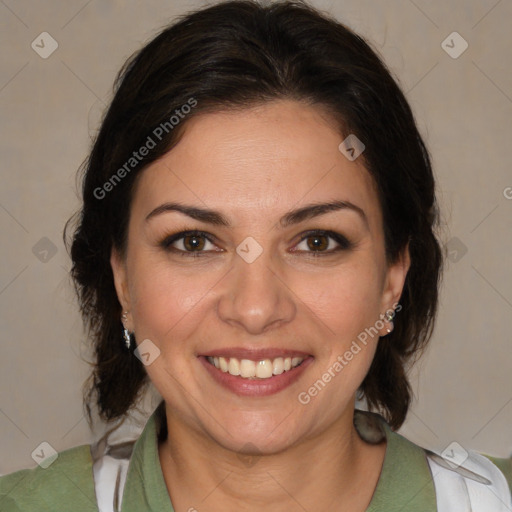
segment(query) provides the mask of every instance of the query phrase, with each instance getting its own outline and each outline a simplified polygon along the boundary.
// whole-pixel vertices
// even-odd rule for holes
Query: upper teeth
[[[228,358],[227,357],[207,357],[208,361],[223,372],[227,372],[235,376],[240,376],[244,378],[259,378],[263,379],[272,377],[274,375],[278,375],[299,365],[305,359],[300,357],[279,357],[272,360],[268,359],[254,361],[247,359]]]

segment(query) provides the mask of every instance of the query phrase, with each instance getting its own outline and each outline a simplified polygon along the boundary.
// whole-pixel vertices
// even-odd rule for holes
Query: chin
[[[295,436],[291,435],[290,429],[289,418],[285,420],[286,414],[279,418],[271,419],[267,417],[269,413],[267,411],[259,413],[252,412],[243,414],[236,418],[225,418],[221,424],[223,428],[217,423],[214,428],[215,432],[209,432],[218,444],[234,452],[250,456],[276,453],[284,450],[290,446]]]

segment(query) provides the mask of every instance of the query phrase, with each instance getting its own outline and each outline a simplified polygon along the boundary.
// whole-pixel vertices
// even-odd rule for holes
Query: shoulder
[[[433,481],[437,504],[439,510],[453,510],[457,503],[467,502],[467,508],[475,511],[486,510],[500,511],[509,510],[512,503],[512,458],[497,458],[488,456],[472,450],[466,450],[455,442],[452,449],[437,453],[419,446],[393,432],[388,435],[388,439],[395,438],[395,444],[409,450],[413,447],[418,452],[422,452],[427,462],[430,472],[430,477]],[[415,465],[410,465],[407,471],[416,471],[420,465],[425,464],[418,460]]]
[[[447,511],[463,509],[480,512],[512,510],[511,484],[512,480],[512,459],[501,459],[487,456],[470,450],[466,451],[459,445],[455,444],[451,449],[439,454],[415,444],[390,428],[386,421],[378,415],[366,413],[364,418],[359,417],[355,423],[359,433],[364,433],[363,438],[369,442],[379,442],[382,436],[386,436],[387,448],[379,482],[375,491],[369,512],[392,509],[412,509],[423,512],[436,510]]]
[[[96,500],[95,496],[90,446],[84,445],[58,453],[54,459],[46,459],[47,463],[32,469],[23,470],[0,477],[0,511],[7,512],[69,512],[71,502],[75,512],[97,512]]]
[[[445,450],[441,455],[426,450],[436,488],[437,500],[439,510],[452,510],[457,504],[463,508],[477,512],[490,510],[498,512],[511,510],[512,498],[510,483],[507,479],[504,472],[493,462],[489,458],[471,450],[467,451],[458,445],[454,445],[449,451]]]
[[[509,487],[512,493],[512,456],[509,458],[499,458],[495,457],[482,453],[482,455],[488,459],[502,472],[506,479],[508,483]]]

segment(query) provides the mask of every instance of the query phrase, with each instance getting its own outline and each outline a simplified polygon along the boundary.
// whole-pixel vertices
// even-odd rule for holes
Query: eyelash
[[[183,257],[193,257],[191,258],[203,257],[211,251],[185,251],[170,246],[175,242],[189,236],[200,238],[204,238],[213,244],[215,243],[213,238],[206,232],[198,230],[189,230],[187,231],[182,231],[166,237],[159,245],[164,249],[178,254]],[[318,236],[325,236],[334,240],[338,245],[336,248],[325,251],[292,251],[295,252],[305,252],[314,257],[328,256],[343,250],[349,250],[353,248],[353,244],[344,236],[335,232],[327,230],[310,230],[303,233],[297,245],[311,237]]]

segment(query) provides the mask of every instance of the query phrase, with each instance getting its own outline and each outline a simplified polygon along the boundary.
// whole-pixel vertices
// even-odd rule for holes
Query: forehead
[[[178,200],[223,211],[229,218],[236,216],[237,221],[245,224],[255,219],[278,217],[284,212],[308,203],[330,200],[347,200],[363,208],[371,224],[380,225],[380,209],[373,180],[360,159],[351,162],[338,149],[343,137],[335,125],[321,109],[292,101],[276,101],[246,110],[200,114],[188,120],[181,141],[170,151],[143,171],[138,183],[133,208],[149,211],[164,202]]]

